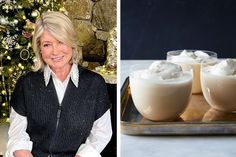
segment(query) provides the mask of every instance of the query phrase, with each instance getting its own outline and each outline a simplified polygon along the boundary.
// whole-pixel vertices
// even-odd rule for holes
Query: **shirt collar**
[[[71,68],[71,70],[69,74],[72,81],[76,87],[78,87],[79,77],[79,70],[77,65],[75,64],[73,64]],[[44,69],[44,76],[45,86],[47,86],[49,82],[50,78],[53,73],[53,72],[47,64]]]

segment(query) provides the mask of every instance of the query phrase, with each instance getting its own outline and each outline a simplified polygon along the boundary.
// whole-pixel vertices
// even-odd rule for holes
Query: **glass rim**
[[[178,55],[185,50],[186,52],[190,52],[201,51],[208,54],[212,57],[216,57],[217,59],[217,52],[212,51],[208,50],[194,49],[180,49],[178,50],[172,50],[167,52],[167,56],[168,55],[174,56],[173,55],[175,56]]]
[[[201,66],[201,73],[204,73],[209,75],[214,76],[218,78],[223,78],[232,79],[236,79],[236,78],[235,74],[231,75],[222,75],[214,74],[209,71],[208,72],[209,68],[213,67],[218,64],[227,59],[231,59],[236,61],[236,58],[220,58],[222,59],[218,59],[216,62],[208,63],[202,63]]]
[[[192,68],[191,66],[187,66],[190,68],[185,70],[184,69],[182,77],[180,78],[171,79],[161,80],[148,79],[140,77],[140,72],[141,74],[144,70],[148,70],[146,69],[141,69],[134,71],[129,74],[129,79],[133,79],[138,80],[143,82],[147,82],[152,83],[159,85],[169,85],[178,84],[183,82],[187,82],[191,80],[192,82],[193,78],[193,73]],[[182,78],[185,77],[185,78],[183,81]],[[186,76],[186,74],[188,75],[190,76]]]

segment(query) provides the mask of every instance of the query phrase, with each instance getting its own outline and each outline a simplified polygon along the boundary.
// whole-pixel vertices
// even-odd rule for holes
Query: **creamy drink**
[[[130,82],[131,94],[136,108],[145,118],[156,121],[169,121],[177,119],[184,111],[189,101],[191,96],[192,78],[192,73],[189,71],[183,72],[181,66],[165,61],[157,61],[152,63],[148,69],[140,70],[135,71],[130,74]]]
[[[217,54],[214,52],[202,50],[178,50],[174,51],[171,51],[167,52],[167,60],[174,63],[179,64],[183,67],[181,68],[185,68],[186,65],[191,65],[193,69],[193,78],[192,93],[194,94],[198,94],[202,93],[200,81],[200,73],[201,63],[208,63],[216,62],[217,58]]]
[[[205,98],[212,108],[213,108],[217,110],[229,112],[236,111],[236,60],[234,59],[226,59],[218,62],[213,65],[204,64],[202,65],[201,76],[201,82],[203,93]]]

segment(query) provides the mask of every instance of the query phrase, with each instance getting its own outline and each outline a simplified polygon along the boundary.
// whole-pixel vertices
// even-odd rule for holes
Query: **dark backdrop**
[[[183,49],[196,49],[209,50],[217,52],[219,58],[232,57],[236,57],[236,0],[121,0],[121,59],[166,59],[166,52],[170,50]]]

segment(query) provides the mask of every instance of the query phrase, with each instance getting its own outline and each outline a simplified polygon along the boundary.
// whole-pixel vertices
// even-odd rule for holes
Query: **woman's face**
[[[72,57],[72,47],[71,47],[64,43],[59,41],[46,30],[44,30],[44,31],[40,38],[40,48],[42,56],[42,58],[46,64],[48,64],[53,71],[62,70],[66,70],[71,66],[70,63],[69,63]]]

